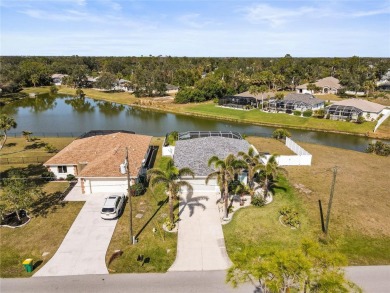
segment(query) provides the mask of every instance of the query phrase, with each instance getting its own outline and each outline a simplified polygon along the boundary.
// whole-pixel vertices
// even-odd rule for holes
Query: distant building
[[[267,101],[275,96],[275,92],[268,92],[261,94],[255,95],[248,92],[250,91],[246,91],[239,94],[237,94],[233,96],[226,96],[224,97],[219,99],[218,104],[221,106],[236,108],[242,109],[244,108],[248,108],[247,106],[255,108],[261,108],[262,103],[266,102]]]
[[[334,94],[338,94],[340,90],[342,87],[338,79],[333,77],[325,77],[327,78],[320,79],[313,84],[320,89],[320,92],[325,94],[329,93]],[[312,90],[307,89],[308,83],[306,83],[296,87],[296,92],[299,93],[303,94],[307,93],[310,94],[314,94],[314,91]]]
[[[62,81],[64,77],[69,76],[66,74],[60,74],[56,73],[51,76],[52,81],[54,84],[55,85],[62,85]]]
[[[384,74],[381,78],[381,80],[377,82],[377,89],[379,90],[386,91],[390,91],[390,69],[389,69],[386,74]]]
[[[326,113],[330,115],[330,119],[337,120],[356,120],[359,116],[363,116],[367,121],[373,121],[377,119],[380,115],[384,113],[385,106],[365,100],[361,99],[345,99],[347,100],[338,101],[326,108]]]
[[[166,84],[166,92],[169,94],[177,93],[179,91],[179,87],[174,85],[168,84]]]
[[[291,112],[296,111],[316,110],[324,108],[325,104],[324,100],[319,99],[314,96],[310,94],[300,94],[292,93],[285,96],[282,100],[275,99],[269,100],[269,110],[279,112],[293,113]]]

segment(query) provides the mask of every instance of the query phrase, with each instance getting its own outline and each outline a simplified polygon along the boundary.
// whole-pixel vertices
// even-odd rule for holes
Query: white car
[[[126,195],[111,195],[107,197],[106,196],[105,201],[103,207],[101,211],[101,218],[106,219],[114,219],[120,216],[121,213],[125,206],[126,199]]]

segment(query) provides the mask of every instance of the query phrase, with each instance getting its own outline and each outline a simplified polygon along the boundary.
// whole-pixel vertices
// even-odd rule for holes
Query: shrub
[[[144,194],[145,190],[145,188],[143,184],[141,183],[137,183],[133,185],[130,188],[131,192],[133,196],[139,196]]]
[[[313,114],[314,117],[320,118],[324,118],[325,116],[325,110],[323,109],[317,109],[319,110],[315,110]]]
[[[330,115],[329,113],[326,115],[326,119],[330,119]]]
[[[179,219],[177,215],[174,215],[174,221],[173,223],[171,222],[169,217],[166,218],[164,222],[164,224],[167,230],[170,231],[175,228],[176,224],[176,223]]]
[[[284,129],[280,128],[278,129],[277,129],[272,133],[272,137],[276,139],[283,139],[287,137],[291,137],[291,136],[290,132]]]
[[[51,181],[55,179],[55,176],[53,172],[49,171],[46,171],[42,173],[41,176],[44,180],[49,181]]]
[[[58,89],[55,85],[51,85],[49,90],[50,94],[57,94],[58,90]]]
[[[279,213],[282,217],[282,222],[286,225],[290,226],[291,227],[298,228],[300,224],[298,212],[293,209],[289,207],[282,207],[279,211]]]
[[[266,202],[264,198],[260,196],[254,196],[251,201],[251,203],[253,206],[260,207],[264,206]]]
[[[390,145],[382,142],[381,141],[377,141],[377,142],[369,144],[366,150],[367,153],[372,153],[383,156],[389,156],[390,154]]]
[[[307,110],[305,111],[301,114],[305,117],[311,117],[313,113],[313,111],[311,110]]]
[[[68,174],[66,178],[67,181],[72,181],[76,179],[76,177],[72,174]]]
[[[301,111],[297,110],[294,110],[293,113],[295,116],[301,116]]]
[[[85,96],[85,95],[82,89],[81,88],[77,88],[75,93],[76,93],[77,96],[81,97]]]
[[[365,122],[366,121],[364,117],[363,116],[359,116],[356,121],[356,123],[361,124]]]
[[[50,144],[46,144],[45,146],[45,150],[49,153],[54,153],[58,151],[55,146],[54,146]]]

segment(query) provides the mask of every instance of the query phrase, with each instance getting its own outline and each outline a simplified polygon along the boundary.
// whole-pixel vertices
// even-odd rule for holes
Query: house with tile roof
[[[318,110],[324,108],[325,104],[324,100],[319,99],[314,96],[310,94],[302,94],[290,93],[280,100],[276,99],[269,100],[269,110],[271,111],[291,113],[295,111]]]
[[[47,161],[44,165],[49,171],[53,172],[57,179],[65,179],[69,174],[75,176],[78,180],[83,194],[90,194],[102,192],[123,193],[127,193],[127,174],[122,174],[120,166],[125,160],[127,148],[128,150],[130,178],[132,183],[136,182],[140,176],[144,174],[146,170],[145,162],[148,161],[151,154],[150,143],[153,137],[126,132],[119,132],[104,133],[83,137],[75,140],[54,156]]]
[[[215,171],[213,168],[208,166],[208,161],[212,156],[216,156],[221,159],[225,159],[230,154],[238,155],[236,154],[241,151],[247,153],[251,145],[244,139],[240,136],[232,135],[228,137],[224,137],[222,133],[221,136],[212,136],[200,137],[190,136],[186,139],[176,141],[175,149],[173,158],[176,167],[180,169],[186,167],[190,168],[195,173],[195,177],[184,178],[185,180],[191,184],[193,189],[193,193],[215,193],[219,194],[220,189],[216,179],[211,179],[207,185],[205,182],[206,177],[211,173]],[[240,179],[241,181],[246,183],[246,175],[243,175]]]
[[[69,76],[66,74],[62,74],[56,73],[51,76],[52,81],[54,84],[55,85],[62,85],[62,82],[63,78]]]
[[[353,98],[335,102],[330,106],[326,108],[326,113],[329,114],[331,119],[338,120],[348,120],[346,119],[356,120],[359,116],[363,116],[366,120],[371,121],[378,119],[378,117],[388,111],[385,106],[362,99],[357,99]]]
[[[340,84],[340,82],[337,78],[331,77],[327,77],[318,80],[314,83],[316,87],[318,87],[321,93],[325,94],[329,93],[334,94],[338,94],[342,87]],[[305,83],[296,87],[296,92],[299,93],[303,94],[307,93],[310,94],[314,94],[314,91],[312,90],[307,89],[307,87],[309,83]]]

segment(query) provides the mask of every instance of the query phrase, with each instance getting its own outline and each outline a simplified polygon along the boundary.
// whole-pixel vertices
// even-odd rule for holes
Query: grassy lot
[[[390,255],[388,245],[390,238],[390,228],[388,224],[388,213],[390,206],[390,194],[388,190],[388,169],[390,158],[386,158],[368,154],[311,144],[302,143],[303,147],[313,155],[312,166],[287,167],[289,184],[284,178],[279,182],[274,202],[263,208],[250,207],[239,211],[235,215],[233,221],[224,227],[224,231],[229,255],[234,262],[240,262],[256,256],[260,251],[290,248],[296,247],[302,238],[323,239],[321,228],[318,200],[322,201],[323,208],[326,212],[332,178],[331,168],[335,165],[339,166],[335,188],[335,193],[329,227],[329,236],[326,242],[328,246],[343,253],[348,257],[350,265],[359,265],[390,264]],[[283,206],[292,206],[299,211],[302,224],[299,230],[291,230],[280,225],[278,221],[278,210]],[[248,138],[257,148],[273,153],[273,143],[271,139],[261,138]],[[302,189],[292,187],[298,183],[311,192],[305,193]],[[274,143],[277,148],[279,143],[274,139]]]
[[[173,233],[164,232],[162,225],[169,212],[168,206],[165,202],[167,197],[162,188],[156,188],[153,190],[149,187],[147,191],[144,195],[132,198],[133,210],[133,228],[134,234],[138,234],[139,242],[135,245],[130,245],[129,234],[129,205],[126,205],[126,209],[118,222],[106,255],[107,266],[110,272],[121,273],[148,272],[166,272],[169,267],[173,264],[176,256],[177,234]],[[160,146],[155,166],[158,166],[161,162],[161,146],[164,138],[154,138],[152,144]],[[109,260],[115,250],[123,250],[123,255],[116,259],[109,265]],[[143,263],[137,261],[137,256],[141,254],[150,261]],[[143,214],[142,218],[135,218],[136,214]],[[157,230],[154,234],[153,227]]]
[[[0,253],[1,257],[0,272],[0,277],[28,277],[35,273],[38,267],[42,267],[54,254],[60,245],[82,206],[83,202],[60,202],[57,196],[67,188],[69,182],[49,182],[43,188],[46,193],[45,198],[45,204],[39,203],[34,210],[31,221],[26,225],[22,227],[13,229],[4,227],[0,228],[1,237],[0,238]],[[25,258],[32,258],[34,261],[34,272],[30,273],[25,272],[22,263]],[[48,256],[41,256],[45,252],[49,252]]]
[[[46,161],[56,153],[48,153],[45,149],[45,144],[50,144],[59,150],[63,149],[66,146],[75,139],[71,137],[58,137],[38,138],[31,142],[27,142],[25,138],[21,137],[9,137],[6,144],[3,148],[0,153],[0,159],[1,163],[0,168],[0,172],[13,167],[20,167],[27,166],[28,163],[33,163]],[[6,162],[12,162],[11,164],[7,164]]]

